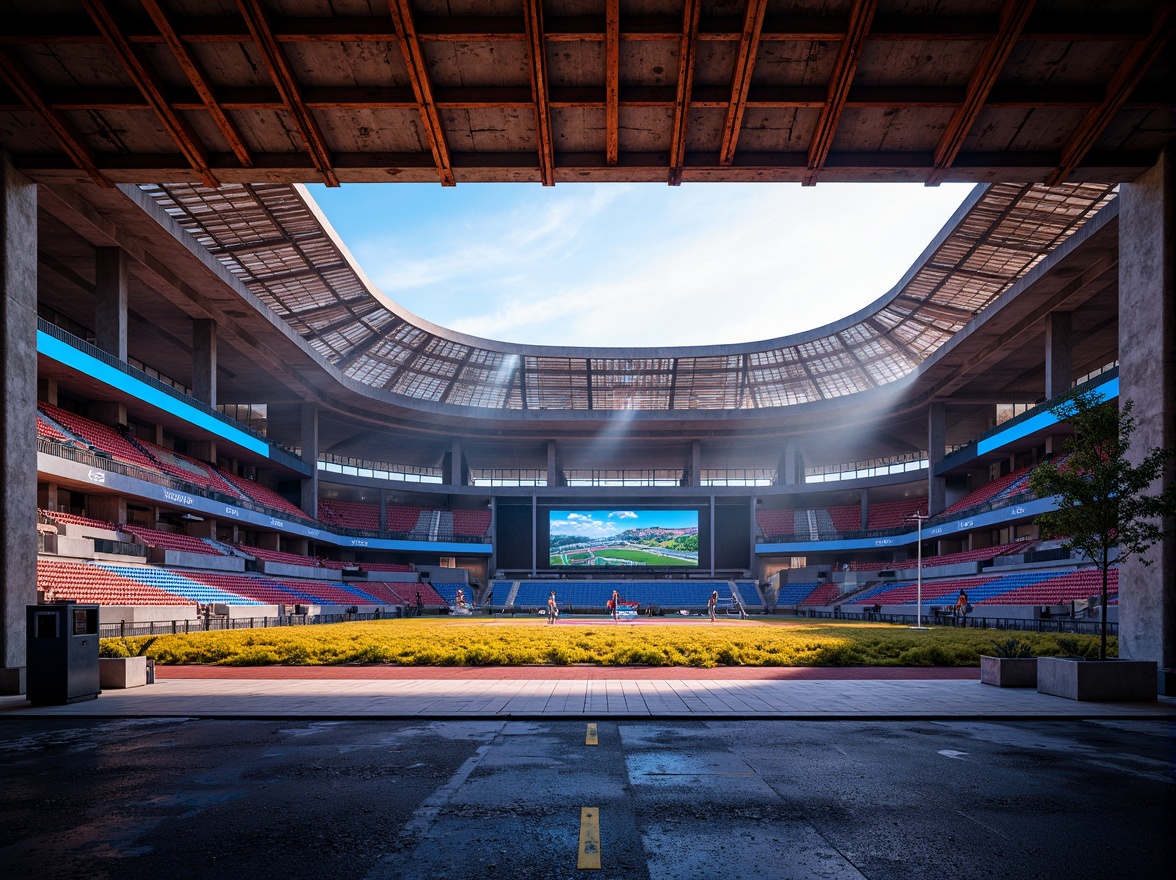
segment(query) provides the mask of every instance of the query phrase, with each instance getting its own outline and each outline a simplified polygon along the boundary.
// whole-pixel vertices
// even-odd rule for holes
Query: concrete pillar
[[[125,403],[113,401],[96,401],[88,404],[86,408],[86,413],[89,418],[111,427],[128,424],[127,410]]]
[[[1167,150],[1153,168],[1121,188],[1119,230],[1119,313],[1120,401],[1133,400],[1136,429],[1128,455],[1136,463],[1152,447],[1176,448],[1176,268],[1176,156]],[[1140,558],[1125,560],[1119,570],[1120,657],[1157,661],[1162,669],[1176,667],[1176,527],[1176,522],[1166,522],[1168,537],[1149,551],[1150,568]],[[1176,484],[1176,463],[1171,462],[1154,491]]]
[[[57,380],[50,378],[38,379],[37,395],[39,400],[54,406],[58,406],[58,384]]]
[[[564,485],[564,479],[558,446],[556,441],[552,440],[547,442],[547,487],[554,487]]]
[[[795,438],[789,437],[784,440],[784,450],[778,468],[778,484],[785,485],[796,485],[804,482],[801,472],[803,465],[803,460],[798,450]]]
[[[217,539],[217,520],[210,518],[206,518],[200,521],[189,522],[185,528],[185,532],[191,537]]]
[[[0,694],[22,694],[25,689],[25,607],[36,602],[36,525],[37,473],[35,431],[37,384],[36,319],[37,302],[37,186],[13,167],[7,154],[0,154],[0,462],[4,468],[0,485]]]
[[[691,442],[691,478],[689,482],[689,486],[694,487],[701,487],[701,444],[697,439]]]
[[[1067,312],[1051,312],[1046,319],[1045,392],[1046,399],[1051,399],[1070,390],[1072,373],[1072,315]]]
[[[863,488],[860,492],[860,504],[861,508],[860,515],[860,520],[861,528],[864,532],[868,528],[869,514],[869,488]]]
[[[102,247],[96,249],[95,324],[95,346],[125,362],[127,358],[127,259],[124,250],[116,247]]]
[[[46,483],[44,484],[38,484],[37,495],[37,504],[38,508],[46,510],[58,510],[58,486],[54,483]]]
[[[936,466],[945,458],[946,440],[946,405],[942,402],[932,402],[928,408],[928,515],[933,516],[945,509],[945,478],[935,476]]]
[[[256,537],[256,546],[260,549],[267,550],[280,551],[280,537],[279,533],[274,532],[260,533]]]
[[[86,496],[86,515],[98,519],[117,524],[124,524],[127,519],[127,507],[125,498],[113,495],[95,495]]]
[[[310,518],[317,518],[318,482],[318,410],[314,404],[303,404],[301,408],[301,454],[303,462],[310,464],[311,474],[302,480],[300,506],[301,510]]]
[[[457,486],[464,485],[464,457],[460,438],[455,437],[451,442],[448,467],[445,477],[448,484]]]
[[[198,441],[189,443],[187,448],[188,454],[197,459],[215,465],[217,461],[217,446],[215,441]]]
[[[192,391],[195,398],[213,408],[217,407],[217,323],[210,319],[195,319],[192,325],[192,342],[193,352],[192,375]]]

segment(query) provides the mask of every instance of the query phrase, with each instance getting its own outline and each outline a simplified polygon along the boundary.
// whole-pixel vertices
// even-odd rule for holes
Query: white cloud
[[[609,513],[609,518],[628,519],[637,519],[637,513],[630,511],[615,511]]]

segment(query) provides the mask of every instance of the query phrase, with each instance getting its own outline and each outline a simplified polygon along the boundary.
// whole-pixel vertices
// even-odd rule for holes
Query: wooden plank
[[[300,85],[283,50],[276,40],[269,26],[267,13],[258,0],[238,0],[238,6],[245,20],[253,41],[258,48],[273,80],[304,141],[313,164],[328,186],[339,186],[339,181],[323,136],[313,115],[303,100]]]
[[[95,155],[72,124],[62,113],[46,104],[38,86],[7,49],[0,48],[0,74],[28,107],[35,113],[50,130],[72,161],[96,183],[104,187],[114,186],[98,168]]]
[[[735,63],[729,100],[720,149],[719,160],[721,164],[732,165],[734,158],[755,64],[768,0],[747,0],[743,28]]]
[[[1035,0],[1006,0],[1001,11],[999,32],[986,47],[970,78],[964,101],[956,110],[944,131],[935,151],[933,169],[927,181],[927,185],[937,185],[942,179],[944,170],[952,165],[968,134],[983,108],[1035,5]]]
[[[83,0],[83,5],[131,79],[144,96],[164,127],[179,147],[181,152],[205,185],[214,188],[220,184],[211,169],[207,150],[187,121],[169,104],[164,95],[164,86],[155,71],[151,69],[139,48],[128,43],[108,6],[98,0]]]
[[[252,155],[243,137],[218,102],[204,69],[179,36],[167,13],[156,0],[141,0],[175,59],[196,90],[204,107],[209,113],[217,127],[240,163],[247,168],[253,165]]]
[[[826,102],[820,115],[808,153],[806,169],[802,185],[814,185],[829,154],[837,128],[877,5],[877,0],[856,0],[851,12],[847,37],[840,49],[828,87]]]
[[[544,33],[542,0],[524,0],[524,19],[527,36],[530,75],[536,120],[540,177],[543,186],[552,186],[555,182],[554,146],[552,133]]]
[[[620,0],[606,0],[605,69],[606,86],[605,91],[606,113],[606,165],[613,166],[617,165],[619,148],[619,70],[620,26]]]
[[[390,11],[396,26],[397,39],[407,70],[415,99],[442,186],[454,186],[456,182],[446,136],[441,121],[431,82],[431,76],[419,41],[409,0],[389,0]]]
[[[701,0],[685,0],[682,30],[680,36],[678,58],[678,75],[668,180],[669,186],[681,185],[685,159],[686,135],[698,38]]]

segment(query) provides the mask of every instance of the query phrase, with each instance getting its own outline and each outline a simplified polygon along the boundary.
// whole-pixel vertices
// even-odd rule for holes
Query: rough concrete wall
[[[0,384],[0,475],[0,536],[2,629],[0,633],[0,668],[11,670],[25,666],[25,605],[36,603],[36,447],[32,427],[35,421],[37,378],[36,326],[37,272],[37,187],[13,168],[7,156],[0,154]],[[4,689],[10,693],[19,691],[11,675],[4,677]]]
[[[1176,257],[1173,237],[1176,230],[1176,182],[1171,151],[1157,165],[1121,190],[1119,288],[1120,400],[1133,400],[1137,429],[1130,455],[1137,461],[1150,447],[1176,447],[1176,310],[1173,261]],[[1135,558],[1120,565],[1120,655],[1128,658],[1158,661],[1162,667],[1176,667],[1176,534],[1149,551],[1150,566]],[[1170,465],[1162,484],[1171,486],[1176,479],[1176,467]]]

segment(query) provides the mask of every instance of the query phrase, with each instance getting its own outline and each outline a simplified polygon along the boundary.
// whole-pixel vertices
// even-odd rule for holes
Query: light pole
[[[910,516],[917,521],[917,606],[916,625],[913,629],[927,629],[922,626],[921,617],[921,597],[922,575],[922,560],[921,531],[923,522],[931,517],[930,516],[916,513]]]

